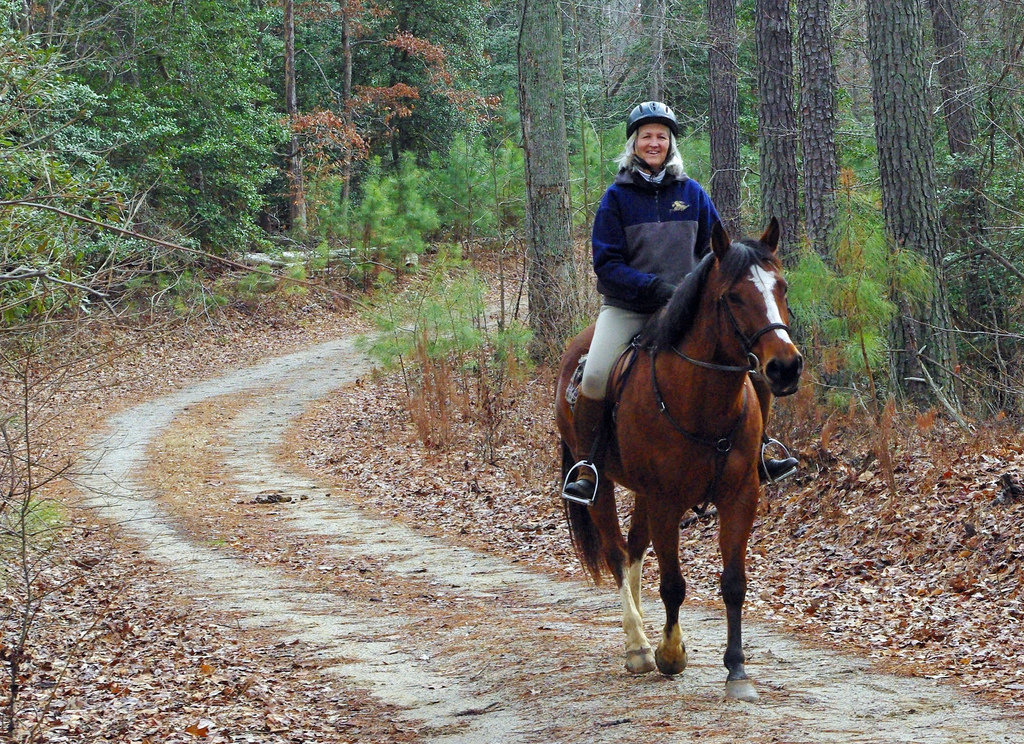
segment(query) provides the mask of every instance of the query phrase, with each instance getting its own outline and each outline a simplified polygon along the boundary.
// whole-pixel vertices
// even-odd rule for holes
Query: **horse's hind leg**
[[[606,478],[601,480],[597,497],[590,508],[591,516],[600,535],[604,559],[616,582],[622,607],[622,623],[626,638],[626,651],[625,666],[630,673],[640,674],[652,671],[655,667],[652,649],[643,628],[642,616],[631,586],[632,567],[627,567],[627,547],[622,535],[614,498],[614,483]]]

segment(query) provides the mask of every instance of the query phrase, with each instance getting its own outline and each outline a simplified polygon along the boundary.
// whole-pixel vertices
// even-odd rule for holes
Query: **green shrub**
[[[393,267],[405,266],[408,256],[422,254],[425,250],[427,238],[440,224],[436,209],[426,199],[426,176],[410,156],[403,156],[396,174],[383,173],[379,159],[372,162],[369,176],[363,181],[359,203],[352,211],[353,239],[364,261],[386,261]]]
[[[249,300],[255,299],[260,295],[264,295],[273,291],[277,284],[277,280],[273,277],[269,268],[265,267],[260,267],[254,271],[245,273],[237,282],[237,291],[241,298]]]
[[[789,298],[799,329],[804,350],[816,366],[821,382],[842,387],[871,388],[888,377],[888,342],[891,324],[897,309],[891,298],[897,294],[910,298],[911,302],[924,300],[931,283],[929,268],[922,257],[910,250],[894,249],[887,237],[877,193],[861,187],[852,172],[844,171],[834,255],[825,259],[806,246],[801,252],[796,266],[787,273],[790,289]]]
[[[493,460],[502,437],[502,426],[518,385],[529,369],[529,330],[517,324],[502,328],[489,324],[485,296],[486,285],[462,260],[456,248],[442,248],[426,273],[411,289],[398,290],[393,279],[388,279],[370,317],[378,332],[361,340],[359,345],[386,369],[400,369],[405,383],[409,412],[425,445],[444,450],[452,443],[456,414],[479,423],[480,445],[486,458]]]

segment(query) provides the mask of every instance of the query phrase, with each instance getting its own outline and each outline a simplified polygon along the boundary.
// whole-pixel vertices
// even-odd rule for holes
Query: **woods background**
[[[774,214],[783,220],[794,307],[819,380],[832,390],[882,390],[989,415],[1021,407],[1021,100],[1024,11],[1018,2],[766,0],[559,2],[113,2],[5,0],[0,85],[2,308],[6,325],[22,323],[41,313],[93,311],[104,304],[117,313],[144,295],[159,303],[217,302],[217,292],[203,290],[212,259],[298,249],[309,257],[295,272],[328,272],[352,287],[371,289],[381,272],[411,264],[410,257],[442,242],[529,255],[533,272],[529,296],[538,348],[549,353],[584,320],[561,306],[574,245],[584,244],[595,204],[611,176],[628,109],[645,98],[665,99],[681,118],[680,146],[690,175],[709,188],[731,232],[755,232]],[[103,228],[98,222],[209,254],[201,258]],[[551,185],[564,191],[549,204],[539,197]]]
[[[730,233],[759,233],[772,215],[781,219],[795,335],[808,363],[804,396],[780,417],[819,465],[766,532],[776,541],[834,516],[836,541],[852,540],[873,556],[872,529],[891,542],[894,566],[909,561],[908,586],[930,560],[936,576],[954,575],[949,601],[978,596],[991,568],[993,592],[1020,588],[1017,512],[979,517],[998,491],[1001,506],[1020,499],[1018,426],[1024,407],[1024,3],[1007,0],[572,0],[265,2],[261,0],[0,0],[0,564],[5,706],[0,721],[13,733],[36,620],[69,564],[64,541],[80,538],[62,505],[41,495],[73,473],[58,438],[73,403],[105,383],[101,370],[144,335],[157,346],[175,328],[217,340],[236,319],[270,318],[304,296],[362,307],[378,333],[368,348],[380,365],[399,369],[409,417],[426,449],[450,448],[468,422],[481,463],[500,464],[525,377],[540,379],[568,337],[592,320],[596,298],[589,263],[589,226],[625,139],[625,116],[641,100],[664,99],[680,117],[680,148],[688,173],[709,190]],[[547,464],[547,408],[534,422],[537,472]],[[970,485],[948,495],[963,463],[963,442],[975,449]],[[933,511],[926,541],[909,518],[923,502]],[[938,420],[952,423],[929,444],[921,434]],[[843,514],[873,513],[858,532]],[[961,519],[969,553],[949,531]],[[892,498],[877,531],[877,498]],[[495,293],[500,296],[498,322],[487,324]],[[487,275],[473,274],[466,258],[490,267]],[[982,632],[956,619],[973,644]],[[897,512],[898,497],[915,504]]]

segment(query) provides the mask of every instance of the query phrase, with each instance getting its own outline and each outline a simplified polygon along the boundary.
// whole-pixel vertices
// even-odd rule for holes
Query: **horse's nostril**
[[[765,366],[765,374],[771,380],[777,383],[787,383],[797,379],[801,375],[804,362],[801,355],[796,355],[793,359],[785,361],[774,359],[770,360]]]

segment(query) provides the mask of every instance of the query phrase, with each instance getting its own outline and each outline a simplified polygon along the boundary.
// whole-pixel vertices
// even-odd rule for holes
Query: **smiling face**
[[[671,134],[669,128],[663,124],[653,123],[647,123],[639,127],[634,147],[635,154],[646,162],[652,172],[657,173],[663,165],[668,155],[671,141]]]

